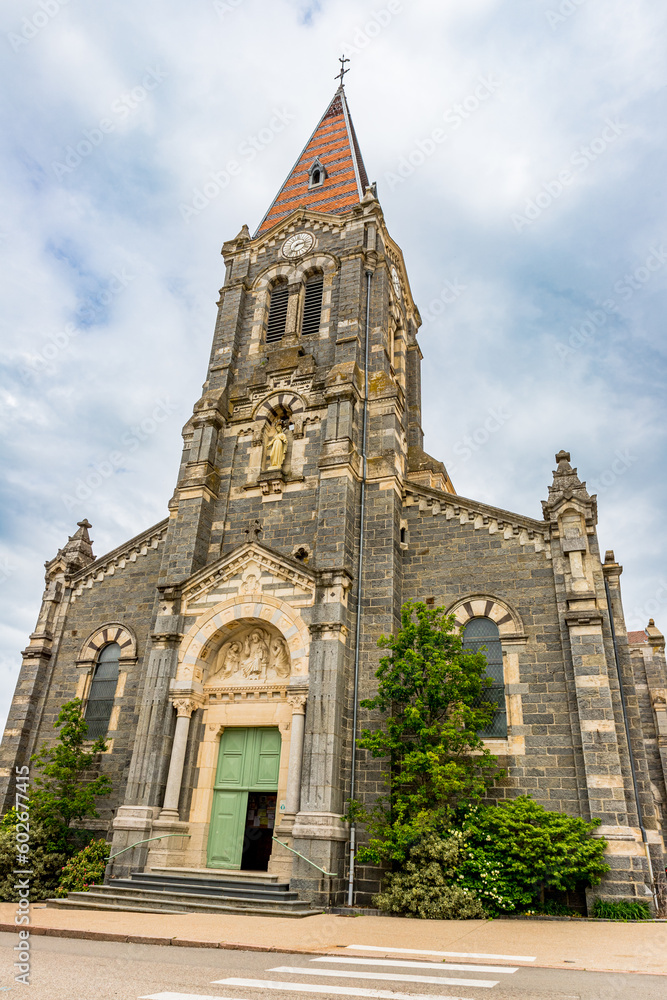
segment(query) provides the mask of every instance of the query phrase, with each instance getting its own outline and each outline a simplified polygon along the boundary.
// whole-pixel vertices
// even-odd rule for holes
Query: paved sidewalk
[[[391,949],[415,949],[468,954],[535,957],[534,963],[517,961],[513,964],[565,969],[647,973],[667,976],[667,923],[630,924],[546,921],[481,920],[442,921],[374,916],[353,917],[325,914],[302,919],[210,914],[156,914],[50,909],[37,903],[31,910],[32,932],[60,936],[71,936],[176,946],[237,948],[331,954],[351,944]],[[0,903],[0,931],[14,930],[15,903]],[[434,962],[433,956],[421,956]]]

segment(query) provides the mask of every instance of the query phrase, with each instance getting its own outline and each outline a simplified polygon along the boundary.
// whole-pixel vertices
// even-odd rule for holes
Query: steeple
[[[360,203],[368,185],[368,179],[349,111],[344,88],[341,84],[257,230],[255,236],[266,231],[295,209],[302,206],[328,213],[342,213]]]

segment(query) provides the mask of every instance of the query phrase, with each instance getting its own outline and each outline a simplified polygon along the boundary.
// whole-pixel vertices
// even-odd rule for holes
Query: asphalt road
[[[383,1000],[458,998],[465,1000],[660,1000],[667,999],[667,977],[626,974],[554,970],[512,966],[509,961],[428,963],[397,957],[391,960],[345,955],[342,960],[317,960],[301,955],[136,945],[38,936],[31,939],[30,987],[14,982],[15,936],[0,933],[0,993],[35,1000],[196,1000],[203,997],[207,1000],[299,1000],[340,1000],[341,996]]]

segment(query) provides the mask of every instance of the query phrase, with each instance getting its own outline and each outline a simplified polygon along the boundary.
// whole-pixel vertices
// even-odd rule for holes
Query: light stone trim
[[[130,664],[135,662],[137,657],[137,642],[133,631],[127,626],[118,622],[111,622],[95,629],[83,644],[77,658],[77,666],[88,669],[94,664],[101,648],[109,643],[116,642],[121,647],[120,664]]]
[[[167,523],[162,522],[156,529],[150,529],[143,536],[139,536],[108,555],[97,560],[80,575],[76,577],[73,583],[73,591],[70,599],[72,604],[83,594],[84,589],[90,589],[95,583],[102,582],[106,576],[112,576],[119,570],[123,570],[128,562],[132,563],[137,561],[138,557],[147,555],[150,550],[156,549],[164,542],[167,532]]]
[[[589,788],[607,789],[620,788],[624,788],[624,780],[622,775],[597,775],[589,774],[587,777],[587,784]]]
[[[575,685],[580,688],[592,688],[609,687],[609,680],[607,676],[596,674],[590,675],[579,675],[575,676]]]
[[[523,624],[519,615],[512,607],[503,601],[493,596],[484,594],[476,594],[459,600],[448,608],[447,614],[453,614],[459,627],[463,628],[467,622],[476,617],[488,617],[497,624],[501,640],[504,638],[523,639],[527,641]],[[510,683],[520,683],[518,677]]]
[[[240,626],[266,622],[275,626],[286,642],[290,655],[292,676],[305,681],[308,672],[310,632],[297,610],[283,601],[265,594],[237,596],[221,603],[201,615],[183,639],[180,647],[176,681],[179,686],[202,684],[211,656]]]
[[[547,560],[551,560],[550,532],[547,524],[479,504],[471,500],[457,496],[453,500],[451,494],[445,492],[438,497],[423,493],[411,485],[405,489],[404,506],[418,505],[422,513],[430,512],[434,515],[444,515],[447,520],[458,519],[461,524],[472,523],[475,530],[487,530],[489,534],[501,533],[505,540],[515,539],[522,546],[532,545],[536,552],[543,551]]]
[[[581,720],[581,730],[585,732],[615,732],[615,722],[612,720],[601,719],[599,720]]]
[[[453,614],[461,631],[468,622],[476,617],[487,617],[494,621],[498,627],[503,655],[503,667],[508,730],[508,739],[484,739],[485,746],[495,754],[516,756],[525,755],[525,737],[512,735],[512,728],[523,726],[522,694],[524,690],[520,677],[519,647],[527,642],[522,621],[517,612],[503,601],[489,595],[476,595],[459,600],[448,609],[448,613]]]
[[[224,557],[197,574],[184,588],[183,595],[186,606],[192,605],[201,597],[226,581],[243,573],[244,568],[250,563],[255,563],[260,569],[305,591],[311,598],[310,604],[314,601],[315,585],[314,576],[304,569],[298,568],[291,563],[284,562],[271,554],[259,544],[253,542],[245,545],[242,549]]]

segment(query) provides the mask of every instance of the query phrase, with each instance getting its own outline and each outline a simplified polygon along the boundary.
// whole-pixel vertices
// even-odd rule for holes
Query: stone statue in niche
[[[223,644],[217,655],[215,663],[207,683],[221,683],[233,678],[237,680],[262,681],[288,677],[291,669],[290,653],[284,639],[259,626],[251,626],[238,634],[232,639]]]
[[[275,432],[271,440],[269,447],[269,469],[280,469],[284,463],[287,451],[287,437],[282,423],[276,423]]]

